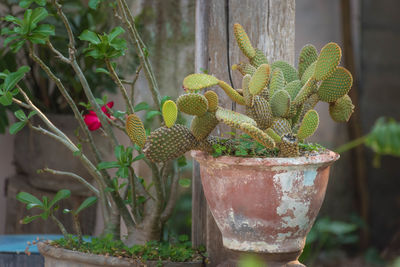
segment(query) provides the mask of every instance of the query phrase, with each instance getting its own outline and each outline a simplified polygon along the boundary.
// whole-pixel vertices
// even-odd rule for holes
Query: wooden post
[[[195,69],[197,73],[207,70],[211,74],[231,84],[235,88],[240,88],[241,77],[235,73],[231,73],[231,65],[245,60],[244,56],[240,52],[233,35],[233,24],[237,22],[241,24],[248,34],[253,46],[264,51],[270,62],[277,60],[285,60],[293,65],[294,59],[295,6],[295,0],[196,0],[196,32]],[[211,214],[207,207],[202,189],[198,164],[194,161],[193,168],[193,197],[192,220],[192,240],[194,246],[205,245],[211,262],[208,266],[215,266],[230,257],[227,250],[223,248],[221,235]],[[236,109],[230,100],[220,88],[214,88],[220,97],[219,103],[221,107]],[[214,134],[219,135],[231,130],[225,126],[219,125]]]

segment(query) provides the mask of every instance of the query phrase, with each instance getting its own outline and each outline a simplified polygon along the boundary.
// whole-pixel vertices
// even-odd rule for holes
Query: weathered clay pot
[[[154,261],[150,261],[143,263],[137,260],[128,260],[123,258],[111,257],[107,257],[102,255],[98,255],[79,252],[58,248],[51,246],[46,243],[40,242],[38,245],[39,252],[44,256],[45,262],[44,267],[114,267],[156,267],[158,262]],[[200,261],[198,262],[162,262],[162,267],[202,267],[203,263]]]
[[[226,248],[233,250],[260,253],[268,262],[268,255],[272,264],[267,266],[303,266],[297,260],[305,244],[306,236],[310,230],[322,204],[324,198],[329,176],[330,165],[339,158],[339,154],[329,151],[315,156],[292,158],[250,158],[230,157],[226,156],[215,158],[203,152],[197,151],[192,151],[192,155],[200,164],[201,178],[206,199],[215,220],[222,234],[223,244]]]

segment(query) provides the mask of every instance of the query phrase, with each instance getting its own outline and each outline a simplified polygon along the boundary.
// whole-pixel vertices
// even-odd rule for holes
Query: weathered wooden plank
[[[294,63],[294,32],[295,0],[197,0],[196,5],[196,72],[201,72],[200,68],[205,69],[211,74],[229,83],[233,83],[234,88],[241,88],[241,77],[237,73],[230,75],[231,69],[230,65],[245,60],[235,42],[232,29],[234,23],[238,22],[245,28],[254,46],[266,52],[270,61],[285,60]],[[195,162],[193,172],[193,182],[192,239],[195,246],[202,243],[206,245],[211,262],[210,266],[215,266],[222,262],[229,257],[229,252],[222,245],[221,235],[209,210],[206,211],[207,216],[206,220],[200,216],[204,216],[206,210],[200,206],[205,203],[200,181],[199,166]],[[226,108],[236,108],[220,88],[210,88],[220,95],[219,105]],[[230,130],[228,127],[220,125],[214,134],[218,135]]]

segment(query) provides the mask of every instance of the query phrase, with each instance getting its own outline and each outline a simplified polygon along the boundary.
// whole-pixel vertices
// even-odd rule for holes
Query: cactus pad
[[[175,123],[177,118],[178,112],[177,107],[174,101],[170,100],[167,100],[163,105],[162,110],[162,114],[165,124],[168,128],[172,127]]]
[[[255,126],[247,123],[242,123],[239,129],[241,130],[252,137],[255,140],[267,148],[269,148],[271,149],[275,147],[275,143],[273,139],[267,134]]]
[[[313,62],[305,71],[301,77],[301,81],[303,85],[312,77],[313,77],[315,70],[316,62]]]
[[[187,127],[182,125],[176,124],[170,128],[165,127],[161,127],[152,132],[148,137],[143,150],[147,158],[153,162],[164,162],[178,157],[197,146],[198,142],[194,136]]]
[[[266,129],[265,131],[275,142],[276,143],[280,143],[281,141],[281,137],[271,128]]]
[[[216,117],[218,121],[222,122],[231,127],[233,127],[239,129],[241,124],[245,123],[256,126],[257,125],[255,121],[251,118],[243,114],[234,111],[219,107],[216,112]]]
[[[320,86],[318,90],[318,95],[321,101],[328,102],[334,102],[338,99],[347,94],[351,87],[353,82],[352,76],[349,71],[342,67],[338,67],[333,73],[333,74],[323,81]]]
[[[303,86],[293,101],[293,104],[299,106],[297,105],[302,105],[312,93],[314,93],[317,89],[317,82],[314,78],[310,78]]]
[[[280,90],[275,92],[270,101],[271,105],[272,112],[275,117],[281,117],[287,113],[289,112],[291,100],[290,101],[290,96],[288,92],[284,90]]]
[[[282,141],[278,144],[279,152],[279,156],[282,157],[298,157],[299,155],[299,150],[298,143],[296,138],[290,135],[285,135],[283,136],[282,137]]]
[[[255,120],[257,124],[257,127],[263,130],[271,126],[273,120],[272,111],[270,105],[267,100],[260,96],[254,96],[253,105],[254,106],[246,106],[246,109],[247,115]]]
[[[268,61],[263,51],[256,49],[256,55],[251,59],[250,60],[250,64],[254,66],[256,68],[263,64],[268,64]]]
[[[337,122],[347,122],[350,118],[354,110],[354,106],[352,103],[351,98],[347,95],[345,95],[337,100],[336,102],[332,103],[330,103],[329,108],[329,112],[332,119]]]
[[[216,118],[215,113],[211,112],[206,112],[204,115],[200,116],[195,116],[192,121],[190,130],[196,138],[198,140],[202,140],[206,138],[214,129],[218,124],[218,120]]]
[[[184,113],[191,115],[201,116],[202,115],[208,110],[208,101],[206,97],[200,94],[196,93],[190,93],[188,94],[184,94],[180,96],[177,100],[177,105],[179,110]]]
[[[304,46],[301,51],[299,56],[298,67],[298,73],[299,77],[302,77],[305,71],[312,63],[316,61],[318,57],[318,53],[316,49],[313,45],[307,44],[309,45]],[[308,80],[307,78],[306,81]]]
[[[275,94],[273,93],[280,90],[284,88],[286,82],[285,81],[283,73],[281,69],[280,68],[276,68],[272,73],[271,78],[269,85],[269,90],[271,95]]]
[[[219,99],[217,94],[213,91],[208,91],[204,93],[204,95],[208,102],[208,110],[212,112],[216,111],[216,110],[218,107],[218,99]]]
[[[135,114],[131,114],[127,117],[126,122],[126,130],[127,134],[133,143],[138,145],[139,147],[143,148],[144,145],[146,141],[146,134],[143,123],[142,122],[139,117]]]
[[[249,90],[252,95],[256,95],[260,93],[267,85],[269,80],[270,72],[270,66],[267,64],[263,64],[259,66],[254,74],[251,78],[250,82],[249,83]]]
[[[251,95],[249,89],[249,85],[251,78],[252,77],[248,74],[244,76],[242,80],[243,96],[246,106],[250,106],[249,107],[253,106],[253,95]]]
[[[299,80],[295,80],[289,83],[288,83],[284,89],[289,93],[291,101],[292,99],[293,101],[301,89],[302,87],[301,81]]]
[[[273,130],[280,136],[291,133],[291,123],[289,120],[282,118],[276,118],[273,120],[273,124],[271,126],[272,130]]]
[[[188,90],[193,91],[201,90],[202,89],[213,86],[218,84],[218,79],[213,76],[206,74],[191,74],[186,77],[183,81],[183,87]]]
[[[237,23],[235,23],[234,26],[234,35],[238,44],[239,48],[240,48],[244,55],[250,59],[254,57],[256,54],[256,52],[251,43],[245,31],[241,25]]]
[[[247,74],[251,75],[252,76],[256,70],[256,68],[250,64],[240,62],[242,63],[232,65],[232,70],[238,70],[243,76]]]
[[[339,46],[335,43],[332,42],[327,44],[322,48],[317,60],[315,69],[314,78],[319,81],[324,80],[330,76],[336,69],[340,61],[341,57],[341,50]]]
[[[318,113],[314,110],[309,110],[305,115],[302,121],[299,129],[297,133],[297,137],[299,140],[303,140],[313,135],[316,130],[318,127],[319,122],[319,118]]]
[[[241,105],[245,105],[245,102],[243,96],[239,94],[236,90],[231,87],[230,85],[223,81],[219,81],[218,85],[222,88],[230,99],[235,102]]]
[[[274,70],[277,68],[279,68],[282,70],[286,83],[288,83],[294,80],[296,80],[298,79],[298,75],[297,71],[293,66],[288,63],[284,61],[275,61],[275,62],[271,64],[271,69]]]

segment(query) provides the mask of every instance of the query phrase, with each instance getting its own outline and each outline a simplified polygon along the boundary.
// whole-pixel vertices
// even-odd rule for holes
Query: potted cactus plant
[[[134,18],[129,9],[127,1],[89,1],[89,6],[94,9],[102,4],[114,13],[116,20],[125,26],[116,26],[108,32],[97,33],[89,29],[76,33],[61,1],[28,0],[19,2],[24,16],[7,15],[3,19],[10,24],[1,30],[5,46],[16,52],[24,46],[28,50],[30,58],[36,63],[62,96],[65,104],[72,112],[77,123],[76,139],[71,138],[72,133],[61,130],[42,110],[40,104],[34,102],[29,85],[22,85],[26,75],[32,69],[28,66],[18,66],[17,70],[0,69],[0,102],[2,106],[14,108],[17,122],[10,126],[10,132],[15,134],[27,126],[33,131],[55,141],[69,151],[69,157],[62,160],[77,159],[86,171],[85,175],[66,169],[59,169],[48,161],[39,172],[48,174],[52,177],[63,176],[82,185],[90,196],[79,205],[65,209],[63,201],[75,193],[63,188],[54,195],[35,196],[26,192],[20,192],[16,197],[27,209],[37,212],[22,219],[20,223],[51,219],[60,229],[65,238],[54,243],[39,243],[39,250],[45,257],[45,266],[144,266],[160,266],[167,260],[166,266],[202,266],[203,258],[196,249],[192,249],[187,238],[179,238],[178,247],[168,243],[160,243],[164,225],[171,216],[178,197],[180,174],[186,162],[183,158],[157,164],[147,159],[142,150],[146,141],[146,135],[151,129],[146,127],[141,118],[145,117],[147,125],[161,121],[161,107],[163,107],[165,125],[170,126],[178,114],[167,110],[175,105],[161,95],[150,63],[148,51],[137,30]],[[83,71],[79,57],[88,57],[95,61],[96,76],[106,75],[118,89],[124,102],[123,107],[119,109],[106,100],[107,96],[96,98],[89,78]],[[80,225],[86,221],[77,219],[87,215],[81,211],[98,202],[105,223],[101,239],[83,240]],[[77,78],[88,103],[77,103],[66,85],[71,82],[47,63],[38,52],[39,48],[45,49]],[[118,59],[125,55],[128,44],[124,37],[125,32],[130,39],[140,60],[140,65],[131,81],[123,80]],[[140,71],[144,72],[148,85],[148,94],[152,96],[153,104],[142,102],[138,104],[133,90]],[[54,45],[55,26],[46,21],[51,13],[62,22],[68,41],[63,43],[62,50]],[[148,170],[149,177],[141,177],[133,164],[141,160]],[[59,220],[64,216],[73,215],[73,229],[69,229]],[[116,134],[117,130],[131,138],[132,144],[124,146]],[[94,142],[95,131],[102,133],[104,143]],[[111,146],[115,154],[106,156],[101,147]],[[121,220],[126,225],[127,236],[121,234]],[[84,43],[85,49],[77,49],[78,38]],[[176,261],[185,262],[180,264],[170,263]],[[77,236],[69,235],[73,231]],[[51,157],[62,157],[57,154]]]
[[[222,234],[223,243],[226,248],[236,251],[260,253],[270,266],[304,266],[297,261],[305,243],[305,239],[315,219],[322,204],[329,176],[330,165],[339,158],[338,154],[321,147],[303,143],[318,129],[319,117],[314,108],[319,101],[328,102],[330,115],[335,122],[346,122],[350,117],[354,108],[348,93],[352,85],[352,76],[345,68],[338,66],[341,58],[341,48],[335,43],[328,43],[321,50],[319,54],[314,46],[308,45],[301,50],[297,69],[282,60],[269,63],[263,52],[253,47],[242,25],[234,24],[235,37],[242,52],[249,59],[249,63],[241,63],[231,66],[243,76],[241,89],[235,89],[225,82],[211,75],[201,73],[188,75],[182,83],[186,92],[177,99],[176,106],[172,103],[165,103],[163,110],[166,116],[175,114],[177,109],[182,112],[194,116],[190,128],[170,123],[152,132],[145,142],[143,150],[147,158],[155,162],[162,162],[178,157],[190,149],[194,158],[199,162],[203,188],[209,207]],[[228,96],[231,100],[244,107],[246,115],[218,106],[218,95],[211,90],[201,94],[202,90],[218,85]],[[228,139],[210,135],[213,130],[221,122],[245,134]]]

